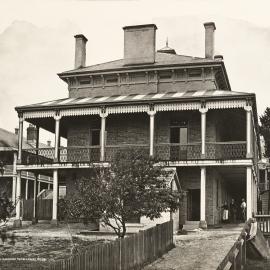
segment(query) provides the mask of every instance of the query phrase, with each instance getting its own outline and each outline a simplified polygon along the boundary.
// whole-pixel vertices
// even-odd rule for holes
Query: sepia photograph
[[[270,270],[270,52],[270,36],[269,1],[232,0],[0,0],[0,270],[249,270]]]

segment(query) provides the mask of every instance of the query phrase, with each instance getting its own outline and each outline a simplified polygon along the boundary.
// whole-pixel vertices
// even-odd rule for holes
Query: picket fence
[[[173,224],[172,220],[132,235],[126,237],[122,239],[118,239],[114,241],[94,246],[87,247],[73,255],[69,258],[56,261],[51,263],[47,269],[54,270],[134,270],[139,270],[145,265],[152,262],[173,248]]]

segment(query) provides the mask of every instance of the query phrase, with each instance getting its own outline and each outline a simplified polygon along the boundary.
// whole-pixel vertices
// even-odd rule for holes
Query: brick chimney
[[[75,38],[75,69],[82,68],[80,67],[85,67],[86,59],[86,44],[88,40],[84,35],[80,34],[74,36]]]
[[[205,31],[205,58],[212,59],[214,58],[214,33],[216,29],[215,24],[214,22],[206,22],[208,23],[204,23]]]
[[[124,65],[147,64],[151,64],[155,62],[156,42],[156,30],[157,28],[155,24],[147,24],[143,25],[139,25],[127,26],[123,27],[124,33]]]
[[[27,141],[35,141],[37,137],[37,131],[35,126],[30,124],[29,123],[29,127],[27,129]]]
[[[50,147],[51,147],[51,140],[47,140],[47,146]]]

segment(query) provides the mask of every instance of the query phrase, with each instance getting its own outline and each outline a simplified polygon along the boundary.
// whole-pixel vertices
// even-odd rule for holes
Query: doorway
[[[188,210],[187,216],[189,221],[199,221],[200,219],[200,189],[189,189],[188,192],[188,203],[187,212]]]
[[[171,127],[170,130],[170,142],[171,146],[170,153],[171,160],[186,160],[187,158],[187,147],[188,137],[187,126],[178,126],[174,127]]]

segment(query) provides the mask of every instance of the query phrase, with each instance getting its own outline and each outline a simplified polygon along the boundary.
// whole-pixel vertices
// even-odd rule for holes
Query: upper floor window
[[[131,73],[130,76],[130,81],[135,83],[138,82],[145,82],[146,80],[146,74],[144,72],[141,72],[137,73]]]
[[[97,76],[98,77],[94,77],[93,81],[95,85],[101,85],[102,83],[102,78]]]
[[[118,82],[118,77],[116,76],[109,76],[104,78],[106,79],[105,80],[106,84],[117,84]]]
[[[91,146],[99,146],[100,144],[100,130],[98,129],[93,129],[95,130],[91,130]]]
[[[80,85],[88,85],[92,82],[91,81],[90,79],[83,79],[81,80],[80,81]]]
[[[202,73],[202,70],[200,69],[192,69],[188,70],[188,76],[191,78],[201,77]]]
[[[162,80],[170,80],[172,77],[172,73],[168,71],[164,72],[160,72],[159,75],[159,79]]]

